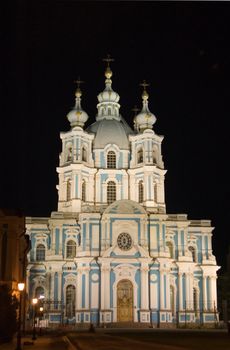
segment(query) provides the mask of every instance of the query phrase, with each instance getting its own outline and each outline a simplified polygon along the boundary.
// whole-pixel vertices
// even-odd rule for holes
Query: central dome
[[[108,144],[116,144],[120,149],[124,149],[129,150],[129,144],[128,135],[133,133],[132,129],[128,125],[123,118],[119,121],[113,119],[109,120],[105,119],[98,121],[89,126],[86,131],[96,134],[94,141],[94,148],[98,148],[100,149],[104,148]]]

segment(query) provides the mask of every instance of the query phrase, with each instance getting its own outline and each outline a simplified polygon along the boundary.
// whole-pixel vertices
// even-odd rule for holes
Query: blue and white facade
[[[89,115],[81,108],[81,90],[77,89],[75,106],[67,116],[71,126],[69,131],[61,133],[62,149],[59,166],[57,170],[59,176],[58,191],[58,210],[49,217],[27,218],[26,227],[32,243],[27,271],[27,282],[29,298],[43,295],[45,318],[49,324],[70,323],[93,323],[98,324],[122,322],[138,322],[160,326],[188,323],[214,323],[218,320],[216,286],[216,273],[219,268],[212,253],[212,234],[213,228],[209,220],[189,220],[185,214],[166,214],[164,189],[165,171],[162,156],[161,144],[164,137],[156,134],[153,129],[156,118],[148,108],[148,94],[145,87],[142,95],[143,105],[141,112],[135,116],[132,130],[120,114],[119,95],[112,90],[111,71],[108,66],[105,73],[105,90],[98,95],[98,100],[96,121],[88,127],[84,127]]]

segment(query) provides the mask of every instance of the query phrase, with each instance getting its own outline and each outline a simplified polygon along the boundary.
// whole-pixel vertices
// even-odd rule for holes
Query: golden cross
[[[80,80],[80,77],[77,77],[79,78],[75,81],[73,82],[77,84],[77,88],[79,89],[80,88],[80,84],[84,83],[84,81]]]
[[[114,60],[115,59],[111,58],[110,54],[107,54],[107,58],[104,58],[103,61],[106,62],[107,62],[107,66],[109,67],[110,62],[113,62]]]
[[[146,83],[146,80],[142,80],[144,81],[140,84],[141,87],[142,85],[145,91],[147,89],[145,88],[151,84]]]

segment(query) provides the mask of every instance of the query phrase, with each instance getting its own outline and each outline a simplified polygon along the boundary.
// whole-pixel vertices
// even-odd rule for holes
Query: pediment
[[[149,258],[149,254],[148,250],[139,245],[133,245],[131,249],[127,251],[121,250],[116,243],[113,246],[105,250],[102,256],[103,257],[109,257],[118,258],[123,257],[132,258]]]

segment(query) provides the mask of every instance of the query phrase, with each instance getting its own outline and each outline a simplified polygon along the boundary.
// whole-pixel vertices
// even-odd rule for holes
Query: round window
[[[131,236],[127,233],[122,233],[118,235],[117,241],[118,247],[122,250],[128,251],[127,250],[131,249],[132,245],[132,240]]]

